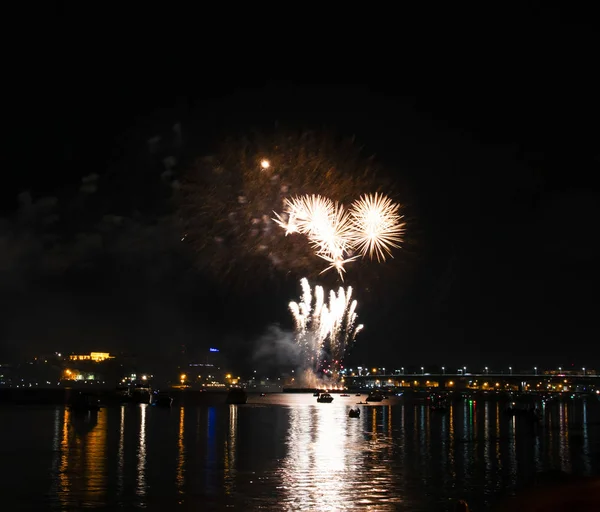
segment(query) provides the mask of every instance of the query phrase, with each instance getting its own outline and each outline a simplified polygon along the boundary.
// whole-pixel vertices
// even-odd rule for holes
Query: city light
[[[270,162],[268,160],[264,159],[263,159],[260,164],[263,169],[268,169],[270,166]]]

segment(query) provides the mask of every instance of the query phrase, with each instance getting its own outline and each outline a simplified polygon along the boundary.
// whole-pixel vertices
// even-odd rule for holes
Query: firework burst
[[[386,256],[391,256],[391,248],[400,248],[405,225],[399,212],[400,206],[384,195],[376,193],[373,195],[363,195],[351,205],[350,210],[346,211],[343,206],[321,196],[301,196],[284,200],[284,215],[275,213],[274,221],[285,230],[286,235],[297,233],[305,235],[316,255],[328,262],[329,266],[324,270],[335,269],[343,280],[344,265],[360,257],[385,261]]]
[[[350,211],[353,228],[350,235],[352,240],[351,244],[364,258],[368,255],[372,260],[375,255],[378,261],[385,261],[386,256],[391,256],[391,249],[400,247],[404,230],[405,223],[401,222],[402,216],[398,213],[400,206],[384,195],[375,193],[374,195],[364,195],[357,201],[352,204]]]
[[[213,157],[199,158],[192,163],[183,177],[178,195],[180,221],[185,243],[195,250],[198,264],[213,271],[222,281],[242,287],[254,285],[281,274],[288,274],[315,278],[325,267],[319,264],[325,259],[331,268],[341,272],[355,254],[348,244],[348,233],[353,223],[351,212],[341,204],[348,205],[366,190],[388,188],[376,171],[372,159],[362,157],[359,147],[351,140],[340,140],[327,135],[305,133],[298,135],[279,133],[271,136],[256,136],[226,143]],[[304,237],[309,237],[310,243],[305,243]]]
[[[338,376],[346,351],[364,326],[356,325],[357,313],[357,301],[352,298],[352,287],[339,288],[337,293],[333,290],[329,292],[329,301],[325,300],[326,296],[324,290],[321,286],[316,286],[313,292],[307,279],[303,278],[301,282],[302,295],[299,302],[290,302],[289,307],[296,325],[296,341],[300,346],[305,364],[305,370],[314,376],[322,372],[329,375],[335,380]]]

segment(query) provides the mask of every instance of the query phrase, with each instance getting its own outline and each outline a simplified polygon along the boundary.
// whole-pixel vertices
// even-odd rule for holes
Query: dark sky
[[[347,34],[302,44],[296,41],[263,49],[263,35],[249,47],[229,33],[220,38],[167,32],[134,37],[137,29],[111,31],[75,21],[81,13],[53,11],[52,38],[47,26],[26,55],[14,56],[14,95],[6,98],[10,132],[9,160],[0,192],[0,298],[1,302],[0,354],[99,348],[128,350],[158,357],[177,356],[184,344],[191,353],[217,343],[234,361],[248,358],[260,334],[272,323],[289,323],[285,307],[294,284],[242,295],[220,293],[218,284],[197,270],[172,220],[171,178],[161,177],[163,162],[148,155],[146,139],[158,134],[171,141],[173,124],[182,124],[181,158],[210,153],[224,136],[260,129],[326,129],[352,136],[378,159],[401,186],[411,243],[406,247],[407,276],[397,282],[375,283],[358,312],[366,327],[352,358],[372,364],[433,364],[485,366],[600,365],[595,285],[598,208],[595,183],[600,161],[598,91],[593,33],[583,13],[532,9],[517,12],[481,13],[476,24],[459,15],[415,30],[397,37],[391,32],[380,41],[376,24],[349,41]]]

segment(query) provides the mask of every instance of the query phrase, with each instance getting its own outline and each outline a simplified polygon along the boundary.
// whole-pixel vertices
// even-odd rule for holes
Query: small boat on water
[[[352,418],[359,418],[360,416],[360,409],[358,408],[353,408],[355,409],[350,409],[349,413],[349,417]]]
[[[99,411],[101,407],[100,402],[98,398],[92,395],[83,393],[79,393],[76,397],[74,401],[69,405],[69,409],[74,412],[95,412]]]
[[[227,404],[236,404],[234,405],[246,404],[248,399],[246,391],[242,388],[236,387],[230,389],[226,401]]]
[[[313,393],[314,398],[315,397],[319,397],[320,393],[318,392],[314,392],[316,393]]]
[[[449,405],[446,396],[439,394],[433,394],[429,397],[431,410],[436,411],[445,412]]]
[[[340,397],[348,397],[351,395],[347,394],[341,394]]]
[[[384,397],[381,391],[375,390],[370,392],[366,400],[368,402],[379,402],[383,401]]]
[[[361,393],[357,393],[354,395],[360,397],[361,395]]]
[[[153,392],[150,386],[145,383],[134,382],[129,385],[122,385],[118,386],[116,392],[120,402],[122,403],[141,404],[145,403],[148,404],[152,403],[153,397]]]
[[[318,403],[330,403],[333,401],[333,397],[328,393],[321,393],[317,400]]]
[[[159,407],[171,407],[173,400],[173,399],[168,393],[163,391],[156,394],[153,398],[152,405]]]

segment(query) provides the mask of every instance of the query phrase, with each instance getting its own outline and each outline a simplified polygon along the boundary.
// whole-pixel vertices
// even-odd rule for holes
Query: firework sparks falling
[[[377,193],[373,195],[364,195],[352,204],[350,210],[346,211],[343,206],[319,195],[306,195],[284,200],[284,215],[275,214],[274,221],[285,230],[286,235],[297,233],[305,235],[316,254],[330,264],[323,272],[334,268],[343,279],[344,265],[360,257],[385,261],[386,256],[391,256],[391,248],[399,248],[404,230],[402,216],[398,213],[400,206],[384,195]]]
[[[362,329],[363,325],[356,325],[357,313],[357,301],[352,299],[352,287],[339,288],[337,293],[333,290],[329,292],[329,301],[325,302],[325,292],[321,286],[316,286],[313,293],[307,278],[302,278],[301,283],[302,293],[300,302],[290,302],[289,308],[294,318],[296,326],[296,340],[302,350],[306,367],[315,375],[322,370],[326,360],[330,361],[332,377],[336,378],[347,349]]]

